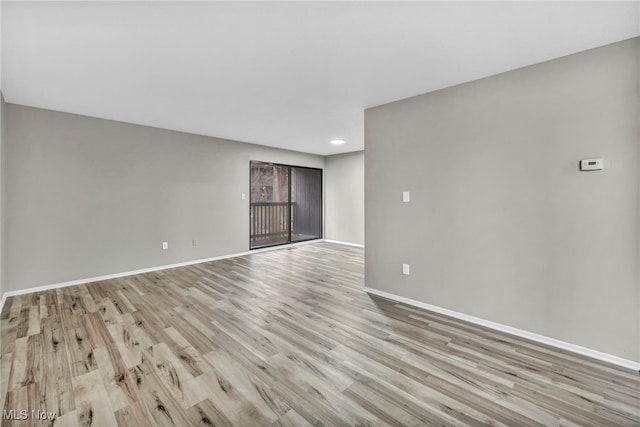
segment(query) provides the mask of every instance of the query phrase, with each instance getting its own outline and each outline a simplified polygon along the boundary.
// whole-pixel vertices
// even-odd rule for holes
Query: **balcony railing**
[[[289,202],[259,202],[250,204],[251,213],[250,232],[251,239],[254,246],[262,244],[269,244],[276,240],[289,238]],[[295,208],[296,202],[291,203],[291,225],[293,225]]]

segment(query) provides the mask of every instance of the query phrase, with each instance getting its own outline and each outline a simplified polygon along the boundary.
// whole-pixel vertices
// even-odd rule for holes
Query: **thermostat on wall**
[[[603,169],[604,163],[604,159],[600,158],[593,158],[591,159],[584,159],[580,161],[580,170],[582,171],[586,171],[599,170]]]

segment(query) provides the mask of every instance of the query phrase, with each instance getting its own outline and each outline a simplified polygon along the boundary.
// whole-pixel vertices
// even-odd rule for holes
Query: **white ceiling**
[[[2,90],[8,102],[326,155],[363,149],[363,109],[640,35],[640,2],[161,2],[2,2]],[[344,138],[348,143],[341,147],[330,146],[329,139]]]

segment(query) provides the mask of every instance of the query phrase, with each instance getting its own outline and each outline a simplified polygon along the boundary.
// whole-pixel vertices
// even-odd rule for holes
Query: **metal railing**
[[[289,223],[293,225],[293,215],[290,220],[290,213],[292,216],[295,209],[289,209],[290,204],[287,202],[259,202],[250,204],[250,235],[252,242],[258,242],[262,240],[269,240],[280,237],[288,239],[290,230]],[[292,207],[296,203],[291,203]]]

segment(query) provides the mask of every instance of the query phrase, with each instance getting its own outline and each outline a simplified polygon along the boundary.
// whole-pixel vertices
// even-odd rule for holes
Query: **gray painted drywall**
[[[4,96],[0,90],[0,299],[5,292],[4,285],[4,199],[4,185],[5,181],[4,176],[4,155],[6,138],[5,137],[5,110],[6,112]]]
[[[364,244],[364,151],[328,156],[325,162],[326,205],[325,212],[326,231],[325,235],[326,239],[362,245]]]
[[[249,161],[254,160],[324,168],[324,157],[58,112],[7,104],[6,177],[6,291],[14,291],[32,287],[247,251],[249,247]],[[160,244],[169,241],[169,250],[163,251]],[[198,239],[198,246],[192,246],[192,239]],[[247,194],[247,200],[240,199],[243,192]]]
[[[366,285],[370,287],[640,362],[639,275],[639,121],[640,37],[592,50],[367,110],[365,116]],[[578,172],[579,159],[604,156],[606,169],[595,172]],[[411,276],[401,275],[401,263],[411,264]],[[402,203],[402,191],[411,191],[411,203]]]

